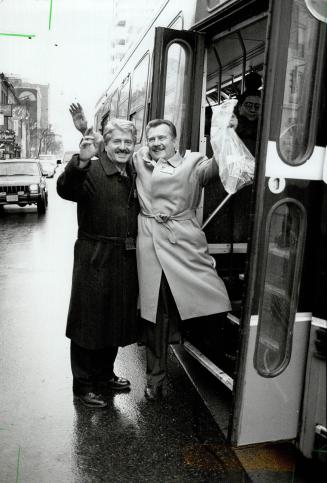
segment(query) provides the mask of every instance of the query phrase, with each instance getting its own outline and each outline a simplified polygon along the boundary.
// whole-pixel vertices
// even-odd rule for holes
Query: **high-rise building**
[[[114,75],[119,69],[119,67],[129,49],[136,41],[150,22],[153,14],[158,8],[158,3],[150,2],[147,0],[142,0],[136,3],[135,0],[113,0],[112,24],[111,33],[111,75]]]

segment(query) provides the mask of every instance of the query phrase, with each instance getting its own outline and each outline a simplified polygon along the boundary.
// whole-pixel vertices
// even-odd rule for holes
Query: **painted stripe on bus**
[[[312,315],[313,314],[309,312],[307,313],[297,313],[295,319],[295,323],[304,322],[308,322],[312,320],[313,319]],[[250,326],[257,326],[258,324],[258,315],[252,315],[250,319]]]
[[[297,179],[320,180],[324,179],[324,165],[326,161],[326,148],[318,146],[315,147],[311,156],[304,164],[297,166],[292,166],[282,161],[278,154],[275,141],[268,141],[266,166],[265,177]]]

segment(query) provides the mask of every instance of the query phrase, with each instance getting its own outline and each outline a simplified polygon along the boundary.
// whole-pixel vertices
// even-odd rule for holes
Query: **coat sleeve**
[[[200,161],[197,165],[196,169],[199,179],[200,186],[205,186],[213,179],[218,179],[219,177],[219,170],[218,165],[214,157],[213,157],[209,159],[205,157],[200,160]]]
[[[86,180],[89,169],[91,162],[84,168],[79,167],[79,155],[74,155],[71,160],[67,165],[63,173],[58,177],[57,184],[57,191],[60,197],[67,200],[77,202],[88,197],[88,193],[87,184]]]

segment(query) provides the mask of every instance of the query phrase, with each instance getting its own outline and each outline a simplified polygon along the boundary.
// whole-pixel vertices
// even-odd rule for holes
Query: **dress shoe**
[[[78,400],[78,401],[82,402],[83,405],[90,408],[99,409],[104,408],[108,406],[107,402],[103,400],[102,396],[98,394],[96,394],[92,392],[88,392],[87,394],[79,395],[75,394],[74,396],[74,400]]]
[[[113,378],[108,381],[108,387],[109,389],[120,390],[126,390],[130,389],[130,381],[124,378],[114,375]]]
[[[146,386],[144,393],[145,396],[147,400],[153,401],[158,400],[162,398],[164,394],[163,387],[161,386],[151,387],[153,386]]]

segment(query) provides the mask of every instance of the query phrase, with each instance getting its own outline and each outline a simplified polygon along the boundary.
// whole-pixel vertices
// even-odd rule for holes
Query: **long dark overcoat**
[[[99,159],[93,159],[86,168],[80,168],[78,155],[74,156],[57,180],[57,192],[62,198],[77,202],[78,234],[74,250],[74,262],[71,297],[68,316],[66,335],[77,344],[88,349],[99,349],[111,346],[123,346],[136,342],[137,330],[137,302],[138,290],[136,256],[133,246],[137,232],[137,224],[138,202],[135,187],[135,176],[130,167],[127,168],[128,176],[122,176],[104,152]]]

